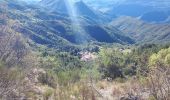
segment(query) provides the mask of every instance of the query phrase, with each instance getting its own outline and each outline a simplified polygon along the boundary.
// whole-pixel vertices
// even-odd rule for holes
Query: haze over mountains
[[[92,18],[95,18],[95,20],[98,18],[102,19],[102,17],[95,17],[97,16],[101,16],[102,14],[106,17],[103,17],[103,19],[113,20],[112,25],[116,27],[122,31],[124,33],[132,38],[138,42],[138,41],[142,42],[143,41],[149,41],[147,42],[156,41],[161,41],[165,39],[167,42],[170,30],[169,32],[169,25],[168,25],[170,14],[169,7],[170,9],[170,1],[168,0],[161,1],[159,0],[149,0],[151,1],[143,0],[107,0],[103,1],[101,0],[97,1],[93,0],[84,0],[84,2],[82,1],[78,1],[79,7],[78,5],[79,12],[85,12],[87,13],[83,15],[88,16]],[[86,7],[81,6],[81,4],[86,5]],[[88,14],[87,12],[91,12],[94,14]],[[130,31],[124,31],[125,29],[128,30],[132,30]],[[130,16],[129,18],[127,17],[122,17],[125,16]],[[144,34],[147,34],[145,39]],[[105,9],[106,10],[102,12],[103,9]],[[91,16],[91,15],[95,15],[96,16]],[[158,23],[162,23],[162,24],[158,24]],[[134,33],[133,35],[130,33]],[[163,24],[165,23],[167,23],[168,24]],[[135,29],[136,26],[137,29]],[[134,37],[137,36],[139,37]],[[155,40],[152,39],[154,38]],[[97,11],[97,15],[96,13]],[[149,33],[149,37],[148,35]]]
[[[86,10],[85,9],[89,11],[86,11],[80,11],[85,15],[92,15],[90,14],[94,15],[95,12],[95,17],[93,16],[94,18],[96,18],[96,14],[102,16],[104,16],[103,12],[104,13],[107,15],[111,15],[110,16],[104,17],[108,19],[108,17],[111,19],[116,17],[117,16],[127,16],[138,17],[143,20],[145,21],[152,22],[166,22],[170,15],[170,4],[169,0],[159,1],[161,0],[149,0],[151,1],[143,0],[107,0],[103,1],[99,0],[100,1],[90,0],[74,0],[72,1],[78,2],[84,5],[81,6],[83,7],[77,7],[78,10],[82,9]],[[65,1],[61,1],[57,0],[57,2],[61,2],[56,4],[56,0],[50,1],[44,0],[41,1],[44,2],[47,7],[48,5],[53,8],[51,8],[51,9],[56,7],[61,10],[60,8],[60,4],[64,9],[66,7],[62,6],[62,2],[64,2]],[[83,12],[87,12],[86,13],[86,14],[85,13]],[[80,12],[79,10],[78,12]],[[55,6],[56,5],[58,6]]]
[[[40,44],[44,44],[52,46],[59,46],[64,47],[73,44],[77,44],[93,42],[106,43],[134,44],[135,43],[168,41],[170,38],[169,19],[168,21],[169,16],[168,5],[163,7],[164,9],[161,8],[164,3],[170,3],[167,1],[160,3],[160,1],[149,1],[148,3],[152,5],[146,5],[146,1],[140,1],[136,2],[121,0],[123,1],[115,1],[112,3],[105,1],[88,1],[88,0],[72,2],[72,8],[73,6],[77,17],[71,18],[69,14],[68,2],[63,0],[43,0],[35,4],[26,4],[20,1],[14,0],[9,0],[5,2],[9,5],[8,6],[7,11],[9,18],[14,20],[18,20],[22,26],[17,31],[23,33],[36,43]],[[72,24],[72,19],[76,19],[77,23],[74,23],[74,30]],[[102,2],[107,2],[103,4],[110,6],[102,6]],[[96,4],[101,9],[95,9]],[[104,7],[108,7],[106,11],[101,11],[106,8]],[[156,9],[153,5],[157,5],[158,5]],[[68,44],[64,46],[64,44]],[[74,17],[75,15],[71,16]],[[152,39],[155,38],[155,40]]]
[[[162,23],[160,24],[148,23],[144,21],[140,20],[136,18],[130,17],[120,17],[116,19],[111,22],[110,25],[114,25],[112,26],[116,27],[126,34],[131,37],[137,41],[141,42],[145,43],[143,42],[148,42],[153,43],[158,41],[161,42],[168,42],[170,37],[170,24]]]
[[[97,20],[93,20],[92,18],[85,17],[81,17],[81,16],[77,19],[82,26],[85,31],[85,35],[81,34],[83,31],[77,27],[76,31],[73,31],[72,26],[71,20],[69,16],[69,15],[58,12],[60,11],[49,12],[49,9],[45,8],[44,10],[42,7],[28,4],[24,4],[23,2],[9,1],[4,1],[8,4],[7,8],[3,8],[1,8],[2,12],[5,9],[7,11],[2,13],[6,13],[9,17],[9,19],[2,19],[7,21],[11,19],[17,21],[21,26],[15,31],[22,33],[32,41],[37,44],[45,45],[62,49],[63,48],[67,48],[71,46],[73,46],[73,44],[78,44],[86,42],[115,43],[127,44],[131,44],[135,42],[129,37],[123,34],[122,32],[115,28],[110,28],[106,25],[103,25],[99,24]],[[89,12],[89,9],[84,9]],[[77,23],[74,23],[75,27]]]
[[[112,15],[123,16],[121,15],[127,16],[138,17],[142,17],[141,19],[145,21],[154,22],[160,22],[164,21],[170,16],[169,12],[170,6],[170,1],[168,0],[148,0],[150,1],[146,0],[106,0],[102,1],[88,0],[83,0],[86,2],[92,7],[95,9],[97,9],[106,13],[109,15],[114,16]],[[155,17],[157,18],[154,18]]]

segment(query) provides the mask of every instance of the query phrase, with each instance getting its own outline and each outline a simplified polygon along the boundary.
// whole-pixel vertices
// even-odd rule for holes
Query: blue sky
[[[168,7],[166,6],[170,7],[170,0],[83,0],[83,1],[90,3],[94,4],[92,3],[100,4],[98,3],[102,4],[106,4],[104,5],[108,4],[112,4],[127,3],[137,3],[142,4],[156,6],[158,6],[165,7],[163,6]],[[31,2],[37,2],[42,0],[24,0],[22,1]],[[78,0],[74,0],[76,1]]]
[[[36,1],[34,2],[40,1],[42,0],[23,0],[21,1],[31,2],[29,1],[33,2]]]

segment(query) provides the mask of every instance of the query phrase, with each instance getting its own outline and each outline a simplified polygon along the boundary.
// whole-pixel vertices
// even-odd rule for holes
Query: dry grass
[[[124,97],[125,98],[132,97],[137,98],[141,100],[142,100],[146,99],[146,95],[148,99],[149,97],[149,95],[143,90],[146,89],[142,87],[138,80],[132,79],[129,80],[123,83],[117,82],[116,81],[112,82],[102,81],[98,83],[100,85],[97,85],[100,90],[101,93],[106,99],[111,100],[118,100]]]

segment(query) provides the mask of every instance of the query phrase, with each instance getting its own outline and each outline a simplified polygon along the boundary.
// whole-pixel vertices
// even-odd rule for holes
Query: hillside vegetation
[[[129,36],[133,38],[131,39],[135,39],[137,42],[142,43],[150,42],[153,43],[158,42],[156,43],[164,42],[165,42],[165,43],[169,41],[170,37],[170,24],[164,23],[157,24],[153,23],[145,22],[136,18],[128,17],[121,17],[117,19],[110,23],[110,25],[115,27],[119,29],[123,32],[127,34]]]
[[[169,78],[170,70],[170,46],[169,41],[170,37],[169,24],[161,24],[145,22],[141,21],[136,18],[128,17],[120,17],[109,23],[105,22],[98,22],[98,19],[95,20],[83,15],[78,16],[77,19],[80,23],[71,23],[71,20],[68,14],[49,10],[49,8],[44,7],[34,4],[28,4],[22,1],[14,0],[2,0],[0,3],[0,99],[5,100],[170,100],[170,82]],[[90,6],[83,5],[85,6],[83,10]],[[81,24],[83,28],[79,28]],[[92,8],[87,9],[91,10]]]

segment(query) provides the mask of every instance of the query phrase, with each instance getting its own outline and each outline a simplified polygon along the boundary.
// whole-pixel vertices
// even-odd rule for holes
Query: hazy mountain
[[[75,45],[82,43],[88,43],[92,42],[101,43],[112,43],[131,44],[135,42],[132,39],[125,35],[119,30],[115,28],[110,28],[106,25],[101,25],[90,19],[88,19],[84,17],[78,17],[79,24],[75,23],[72,23],[71,19],[68,15],[62,14],[59,12],[49,12],[49,10],[43,8],[36,5],[37,6],[16,2],[8,1],[7,4],[10,5],[6,9],[7,14],[10,18],[5,20],[10,20],[10,19],[14,20],[18,22],[20,27],[17,28],[16,31],[21,33],[25,36],[29,38],[33,43],[37,44],[46,45],[50,47],[60,48],[58,49],[70,48]],[[81,27],[76,27],[80,24],[83,29],[78,29]],[[73,24],[75,29],[73,30]],[[89,13],[91,12],[86,12]]]
[[[137,41],[138,43],[147,42],[155,43],[166,42],[170,40],[170,24],[166,24],[164,23],[160,24],[152,23],[145,22],[136,18],[130,17],[121,17],[116,19],[109,25],[116,27],[126,34],[127,35],[131,37]]]
[[[152,7],[145,6],[138,4],[120,4],[122,5],[115,6],[109,11],[106,13],[110,13],[115,14],[120,16],[123,15],[136,17],[140,16],[145,13],[153,9]]]
[[[131,10],[134,10],[136,12],[134,7],[139,7],[138,11],[140,15],[140,13],[144,13],[146,15],[141,16],[137,19],[138,18],[126,17],[119,17],[112,22],[108,27],[107,23],[103,19],[109,18],[101,13],[96,12],[83,1],[75,2],[74,6],[78,9],[77,14],[79,15],[76,19],[76,23],[72,22],[72,18],[67,13],[68,11],[66,3],[62,0],[44,0],[39,3],[43,4],[44,8],[42,6],[26,4],[25,3],[9,1],[7,2],[8,6],[7,10],[9,18],[18,21],[22,25],[17,31],[22,33],[27,36],[36,43],[45,45],[54,46],[67,47],[68,45],[84,43],[84,42],[115,43],[127,44],[131,44],[135,43],[134,40],[139,43],[140,42],[166,41],[168,41],[169,37],[169,24],[158,24],[154,23],[150,24],[150,23],[138,20],[140,18],[143,20],[151,19],[152,22],[154,20],[159,21],[159,17],[152,17],[150,14],[149,17],[144,17],[148,14],[142,11],[142,7],[146,8],[147,12],[147,6],[132,6]],[[99,23],[98,19],[103,21],[104,24]],[[165,18],[168,23],[168,18]],[[133,16],[133,11],[132,13]]]
[[[147,21],[150,22],[166,22],[166,21],[170,15],[168,12],[169,11],[150,11],[152,12],[148,12],[144,14],[141,16],[141,20]]]
[[[41,4],[46,7],[49,8],[51,8],[47,10],[51,11],[54,11],[64,13],[68,13],[67,6],[64,0],[43,0],[39,2],[41,3],[39,4]]]
[[[150,1],[146,0],[126,0],[123,2],[121,3],[132,4],[138,4],[148,6],[150,6],[157,9],[166,9],[170,8],[170,1],[168,0],[148,0]]]
[[[165,21],[169,16],[168,11],[170,8],[170,4],[169,0],[148,0],[150,1],[146,0],[124,0],[126,1],[121,1],[117,3],[112,4],[112,7],[109,7],[109,9],[106,13],[113,15],[113,14],[119,16],[126,16],[137,17],[141,17],[142,20],[150,22],[156,22]]]
[[[94,10],[93,8],[89,6],[83,1],[82,0],[73,2],[70,1],[71,4],[72,2],[71,6],[72,4],[72,7],[68,7],[70,6],[68,2],[63,0],[42,0],[40,3],[41,5],[45,7],[50,11],[60,12],[65,14],[69,14],[71,9],[72,9],[76,10],[74,12],[79,16],[84,16],[84,17],[92,19],[96,21],[101,22],[108,21],[109,19],[109,18],[103,15],[102,12],[98,11],[99,10]]]
[[[90,16],[88,17],[95,18],[99,18],[99,17],[94,10],[87,6],[83,1],[78,1],[80,2],[76,2],[75,5],[76,8],[79,15]]]

